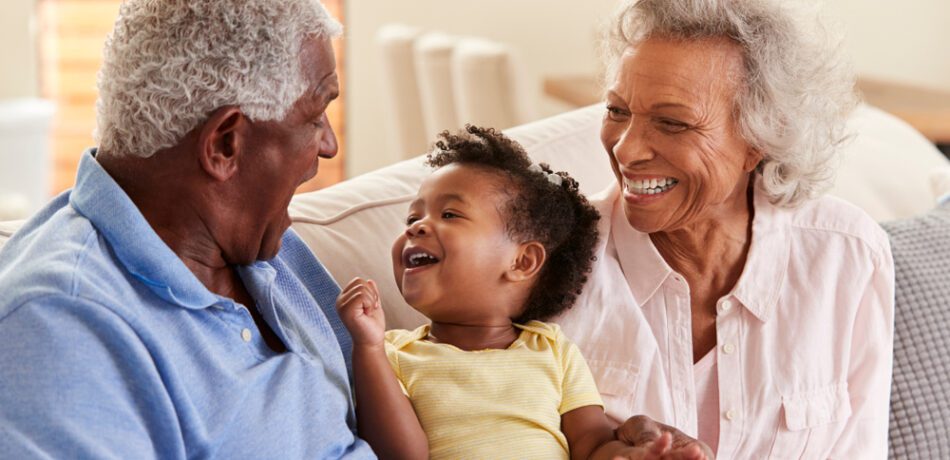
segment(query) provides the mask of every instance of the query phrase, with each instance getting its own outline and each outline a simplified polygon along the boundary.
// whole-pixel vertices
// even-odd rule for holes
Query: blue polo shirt
[[[16,233],[0,251],[0,458],[229,458],[280,458],[285,459],[374,458],[369,446],[355,436],[355,422],[350,380],[350,339],[335,311],[335,300],[340,289],[300,239],[290,230],[284,235],[282,249],[274,259],[239,268],[240,275],[266,321],[290,350],[278,355],[265,345],[246,307],[208,291],[151,228],[130,199],[97,162],[91,149],[80,160],[76,188],[59,196]]]

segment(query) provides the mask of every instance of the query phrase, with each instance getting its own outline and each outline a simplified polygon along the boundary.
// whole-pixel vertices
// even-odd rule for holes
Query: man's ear
[[[544,247],[540,242],[534,241],[520,244],[517,255],[511,266],[505,273],[505,278],[509,281],[516,282],[529,280],[538,275],[546,259],[546,252]]]
[[[250,122],[237,106],[224,106],[214,111],[202,127],[199,133],[198,144],[198,159],[205,172],[219,181],[227,181],[237,172],[239,155],[245,145],[245,136]]]

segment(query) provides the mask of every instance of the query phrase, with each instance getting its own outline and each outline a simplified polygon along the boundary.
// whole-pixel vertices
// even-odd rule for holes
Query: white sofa
[[[398,292],[391,272],[390,245],[402,228],[408,203],[422,180],[429,173],[420,156],[349,180],[324,190],[297,196],[290,206],[295,229],[342,285],[355,276],[372,277],[379,283],[390,327],[409,328],[421,323],[424,319],[404,303]],[[880,222],[915,215],[930,209],[941,191],[932,189],[933,176],[944,169],[950,169],[950,162],[930,143],[905,123],[875,108],[863,105],[855,113],[851,121],[858,134],[844,152],[835,187],[831,193],[857,204]],[[599,130],[603,107],[592,106],[507,130],[508,134],[521,143],[536,161],[548,162],[557,170],[569,171],[580,183],[585,193],[598,192],[613,182],[607,157],[599,141]]]
[[[296,196],[290,206],[295,229],[341,285],[356,276],[369,277],[379,282],[389,327],[409,328],[421,324],[423,318],[404,303],[396,288],[391,271],[390,244],[402,229],[408,203],[422,180],[429,172],[422,162],[420,156],[346,181],[326,189]],[[905,123],[875,108],[862,105],[850,120],[857,134],[844,152],[833,194],[857,204],[880,222],[919,214],[931,208],[943,190],[935,190],[931,183],[950,186],[950,181],[934,176],[950,170],[950,162],[930,143]],[[508,134],[521,143],[536,161],[549,163],[557,170],[569,171],[579,181],[584,192],[593,193],[602,190],[613,181],[607,157],[600,143],[598,135],[603,108],[599,104],[507,130]],[[0,222],[0,247],[19,226],[23,222]]]

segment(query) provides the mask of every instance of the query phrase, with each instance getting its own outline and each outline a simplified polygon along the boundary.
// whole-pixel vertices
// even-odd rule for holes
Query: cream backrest
[[[384,104],[389,112],[386,119],[395,140],[397,158],[411,158],[427,148],[429,140],[425,130],[414,56],[414,43],[421,34],[419,29],[400,24],[388,24],[377,31],[376,40],[383,70],[380,76],[383,92]]]
[[[452,56],[452,74],[458,118],[459,122],[506,129],[535,119],[531,110],[524,87],[522,67],[513,48],[505,44],[480,38],[463,37],[459,41]]]
[[[454,96],[455,92],[451,68],[451,60],[454,49],[458,41],[457,37],[438,32],[428,32],[417,38],[414,43],[414,55],[418,89],[427,138],[432,139],[440,132],[444,130],[453,130],[460,125]]]

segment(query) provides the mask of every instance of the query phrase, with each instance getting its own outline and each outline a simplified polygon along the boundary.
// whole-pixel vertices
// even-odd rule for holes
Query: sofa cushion
[[[950,458],[950,381],[946,380],[950,372],[950,360],[946,359],[950,351],[950,275],[950,202],[918,218],[883,224],[890,237],[895,266],[896,284],[894,364],[890,422],[890,458]]]
[[[0,248],[2,248],[5,243],[12,235],[25,221],[21,220],[15,221],[0,222]]]
[[[930,179],[931,188],[936,199],[940,201],[950,198],[950,166],[945,166],[934,171],[931,176]]]

